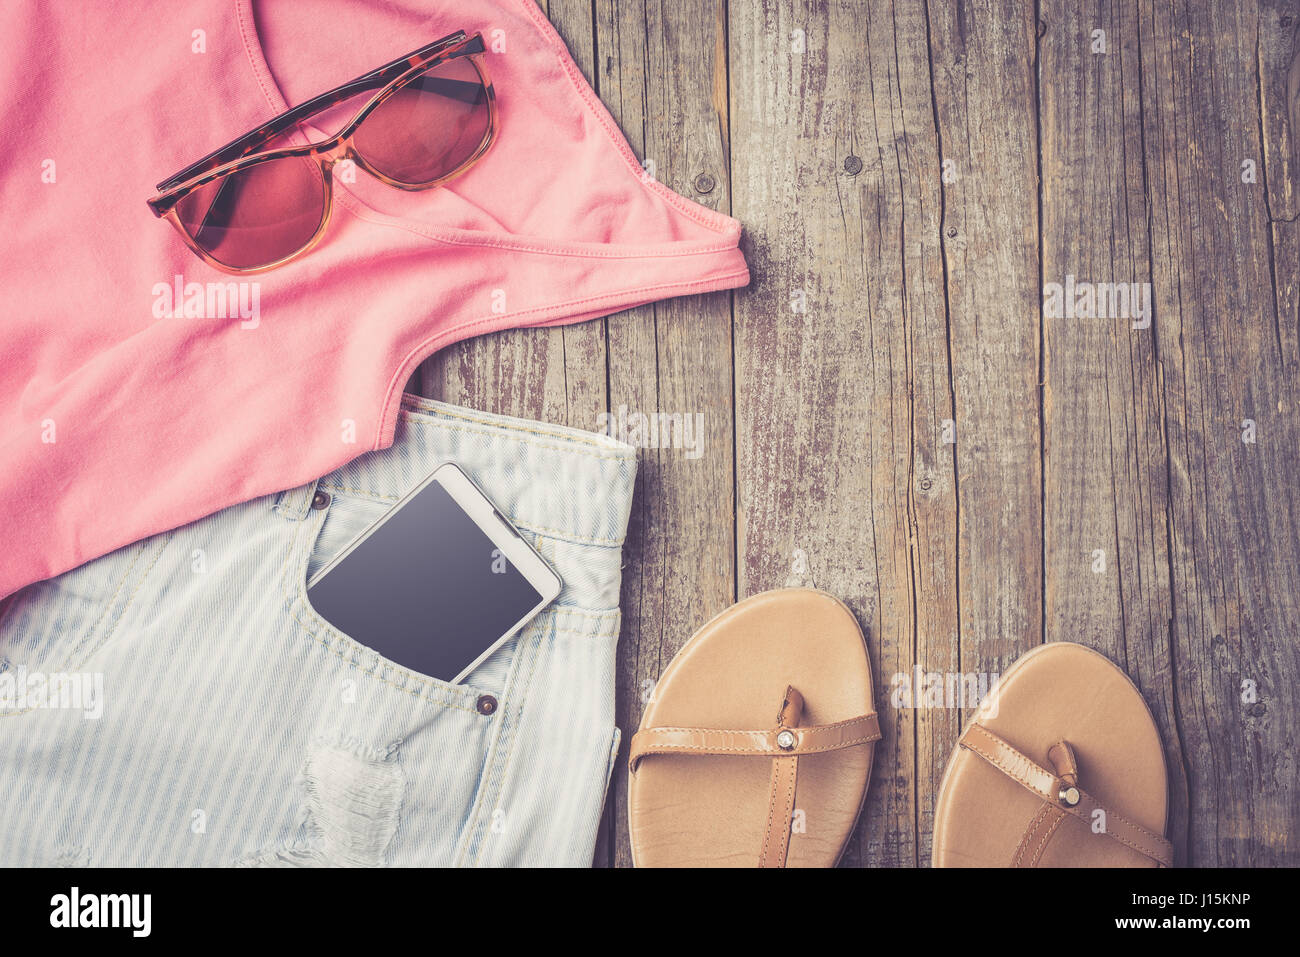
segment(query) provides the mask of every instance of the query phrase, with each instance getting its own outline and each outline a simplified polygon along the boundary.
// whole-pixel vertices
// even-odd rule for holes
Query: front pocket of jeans
[[[363,531],[391,507],[390,503],[364,498],[334,494],[326,509],[311,511],[303,522],[293,568],[291,601],[300,612],[295,617],[312,638],[341,657],[352,667],[402,689],[441,702],[448,702],[460,707],[476,708],[481,697],[486,694],[499,695],[501,689],[467,684],[453,684],[406,667],[385,657],[377,651],[332,624],[317,612],[309,597],[307,585],[310,576],[340,553]],[[508,642],[492,656],[505,652]]]

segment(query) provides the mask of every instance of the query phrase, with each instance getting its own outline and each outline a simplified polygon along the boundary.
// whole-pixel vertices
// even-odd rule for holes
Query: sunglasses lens
[[[250,269],[273,264],[304,248],[315,235],[325,215],[326,201],[325,185],[317,163],[302,157],[284,157],[250,166],[194,190],[177,203],[176,210],[182,225],[195,244],[217,261],[234,269]]]
[[[488,94],[482,77],[472,60],[462,57],[444,62],[399,89],[362,122],[353,137],[354,149],[373,169],[399,183],[416,186],[432,183],[459,171],[473,158],[488,136],[490,117]]]

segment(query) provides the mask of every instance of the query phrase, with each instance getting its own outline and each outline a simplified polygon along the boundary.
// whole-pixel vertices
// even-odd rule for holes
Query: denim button
[[[321,490],[317,490],[314,495],[311,504],[311,508],[315,510],[322,510],[329,506],[331,499],[329,494]]]
[[[477,712],[483,715],[491,715],[497,710],[498,704],[497,699],[490,695],[480,695],[476,703]]]

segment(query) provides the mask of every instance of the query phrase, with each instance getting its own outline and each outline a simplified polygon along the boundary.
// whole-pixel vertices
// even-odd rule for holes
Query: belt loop
[[[272,510],[284,518],[291,521],[301,521],[309,512],[320,479],[316,479],[305,485],[277,493],[272,504]]]

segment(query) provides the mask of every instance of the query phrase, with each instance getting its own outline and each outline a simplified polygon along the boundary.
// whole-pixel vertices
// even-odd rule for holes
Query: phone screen
[[[438,481],[432,481],[393,512],[309,589],[309,599],[318,614],[344,633],[401,666],[448,682],[455,679],[539,605],[543,596]]]

